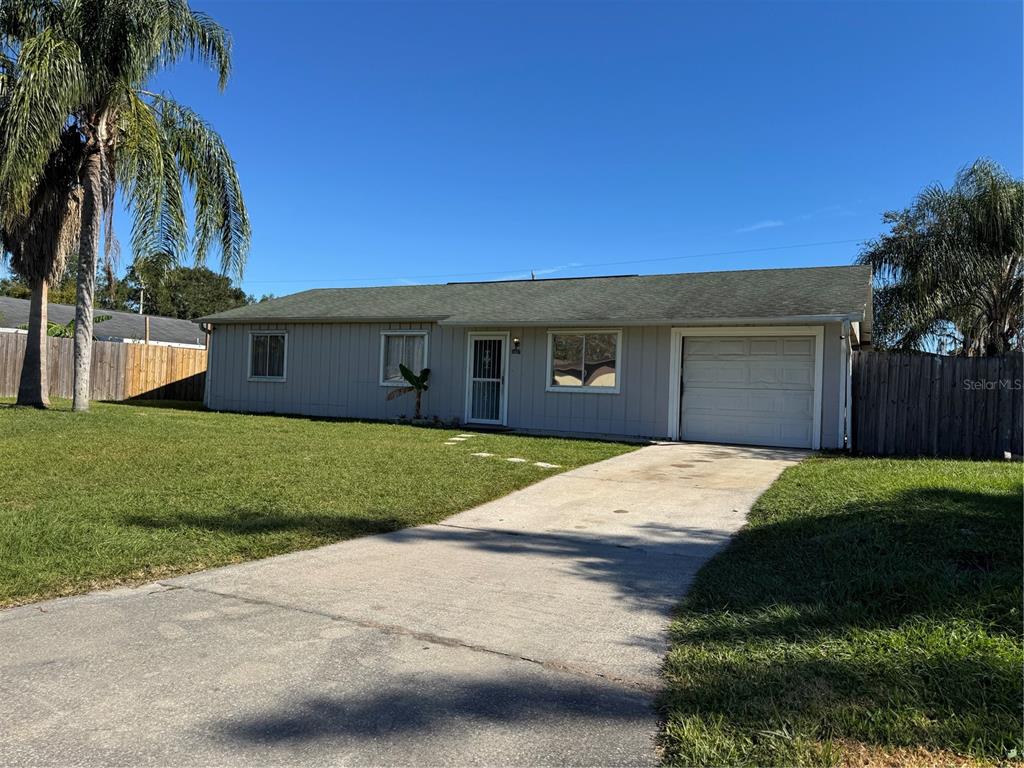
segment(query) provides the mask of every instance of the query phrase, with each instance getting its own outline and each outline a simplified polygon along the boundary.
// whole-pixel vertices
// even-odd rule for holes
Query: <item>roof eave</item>
[[[799,324],[864,320],[865,313],[862,309],[857,311],[798,315],[737,317],[728,316],[693,318],[597,318],[574,320],[559,319],[527,320],[513,318],[501,319],[477,319],[446,316],[426,316],[340,317],[336,316],[219,318],[215,316],[195,319],[194,323],[206,323],[215,325],[294,324],[324,323],[331,324],[423,322],[455,327],[542,327],[557,326],[561,327],[616,326],[706,326]]]
[[[368,323],[413,322],[442,322],[448,315],[430,316],[392,316],[349,317],[327,316],[255,317],[219,317],[215,315],[196,319],[192,322],[216,325],[238,324],[307,323],[326,323],[335,324]]]
[[[622,326],[690,326],[773,325],[800,324],[849,321],[862,321],[865,313],[860,311],[804,315],[741,317],[673,318],[633,318],[629,319],[597,318],[578,320],[555,319],[526,321],[510,319],[500,320],[450,319],[439,321],[440,325],[463,327],[548,327],[552,326],[565,327]]]

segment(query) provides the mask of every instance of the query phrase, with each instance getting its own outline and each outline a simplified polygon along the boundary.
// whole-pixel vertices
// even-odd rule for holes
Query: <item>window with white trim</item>
[[[552,391],[579,391],[615,393],[619,391],[621,331],[549,331],[548,348],[548,375],[547,390]]]
[[[255,331],[250,333],[249,378],[255,380],[266,380],[283,381],[285,377],[285,367],[287,340],[287,334],[283,331]]]
[[[381,337],[380,384],[384,386],[400,386],[408,384],[401,374],[399,364],[404,365],[417,375],[427,364],[427,350],[428,336],[426,331],[411,332],[407,331],[383,331]]]

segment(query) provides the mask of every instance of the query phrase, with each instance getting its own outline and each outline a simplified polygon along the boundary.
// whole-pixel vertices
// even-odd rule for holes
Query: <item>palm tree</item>
[[[1024,330],[1024,273],[1024,181],[1014,178],[992,160],[981,159],[960,171],[949,189],[936,184],[923,190],[908,209],[884,214],[892,231],[867,244],[858,261],[873,266],[877,281],[875,297],[875,339],[880,345],[901,349],[919,349],[933,344],[967,355],[997,355],[1021,349]]]
[[[80,190],[78,186],[78,175],[82,158],[77,137],[67,131],[62,137],[60,148],[51,155],[31,200],[27,215],[12,215],[7,207],[0,208],[0,241],[5,252],[10,254],[10,266],[13,272],[25,280],[31,289],[27,345],[22,368],[17,400],[18,405],[45,407],[49,406],[48,359],[48,296],[50,284],[60,279],[64,271],[68,255],[78,246]]]
[[[30,324],[17,401],[21,405],[44,407],[48,406],[47,355],[47,305],[50,284],[62,276],[67,256],[77,241],[77,179],[81,156],[77,151],[77,142],[69,131],[64,131],[39,172],[20,191],[22,198],[28,195],[28,206],[12,204],[9,187],[0,183],[0,256],[8,256],[10,269],[28,285],[30,292]],[[46,64],[45,40],[22,46],[22,39],[40,27],[31,7],[4,3],[0,8],[0,132],[0,145],[9,145],[7,133],[14,128],[7,115],[12,106],[12,97],[30,87],[30,82]]]
[[[179,258],[190,245],[184,195],[186,186],[193,191],[195,224],[192,246],[194,260],[201,265],[211,248],[220,251],[222,272],[241,275],[249,248],[250,227],[233,161],[220,136],[193,111],[164,94],[145,89],[155,75],[187,56],[213,66],[223,90],[230,71],[230,38],[225,30],[204,14],[191,10],[186,0],[10,0],[26,21],[22,26],[21,51],[36,51],[34,76],[14,85],[0,123],[0,196],[24,216],[31,209],[31,191],[64,130],[76,132],[84,155],[80,172],[81,206],[76,301],[74,410],[88,409],[93,310],[101,231],[105,234],[103,254],[109,260],[117,249],[112,227],[115,193],[120,191],[134,220],[131,236],[133,256],[141,259],[162,251]]]

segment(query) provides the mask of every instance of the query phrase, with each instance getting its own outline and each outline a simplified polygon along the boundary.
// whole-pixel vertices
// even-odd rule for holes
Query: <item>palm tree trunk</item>
[[[20,379],[17,400],[17,405],[45,408],[49,406],[48,387],[48,338],[47,334],[48,320],[48,282],[44,279],[38,279],[32,283],[27,342]]]
[[[93,331],[93,309],[102,215],[102,155],[97,149],[87,154],[82,171],[83,195],[81,214],[81,231],[77,275],[76,310],[74,336],[74,372],[73,411],[87,411],[89,407],[92,341]]]

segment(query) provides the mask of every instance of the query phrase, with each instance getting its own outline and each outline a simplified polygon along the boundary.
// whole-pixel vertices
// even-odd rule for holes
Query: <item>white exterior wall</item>
[[[304,323],[218,325],[211,334],[205,403],[214,410],[390,420],[413,412],[413,395],[406,395],[389,402],[385,399],[390,389],[379,384],[381,330],[428,330],[428,366],[431,370],[430,388],[423,398],[423,415],[448,420],[465,418],[467,334],[472,331],[507,333],[521,339],[520,354],[509,354],[506,381],[508,393],[508,426],[514,429],[571,434],[658,438],[668,436],[671,330],[669,326],[623,326],[619,365],[620,393],[546,392],[548,327],[464,328],[425,323]],[[845,373],[841,323],[824,324],[821,437],[821,448],[841,448],[840,419],[844,405],[841,376]],[[284,330],[288,333],[286,382],[248,381],[249,332],[255,330]]]

